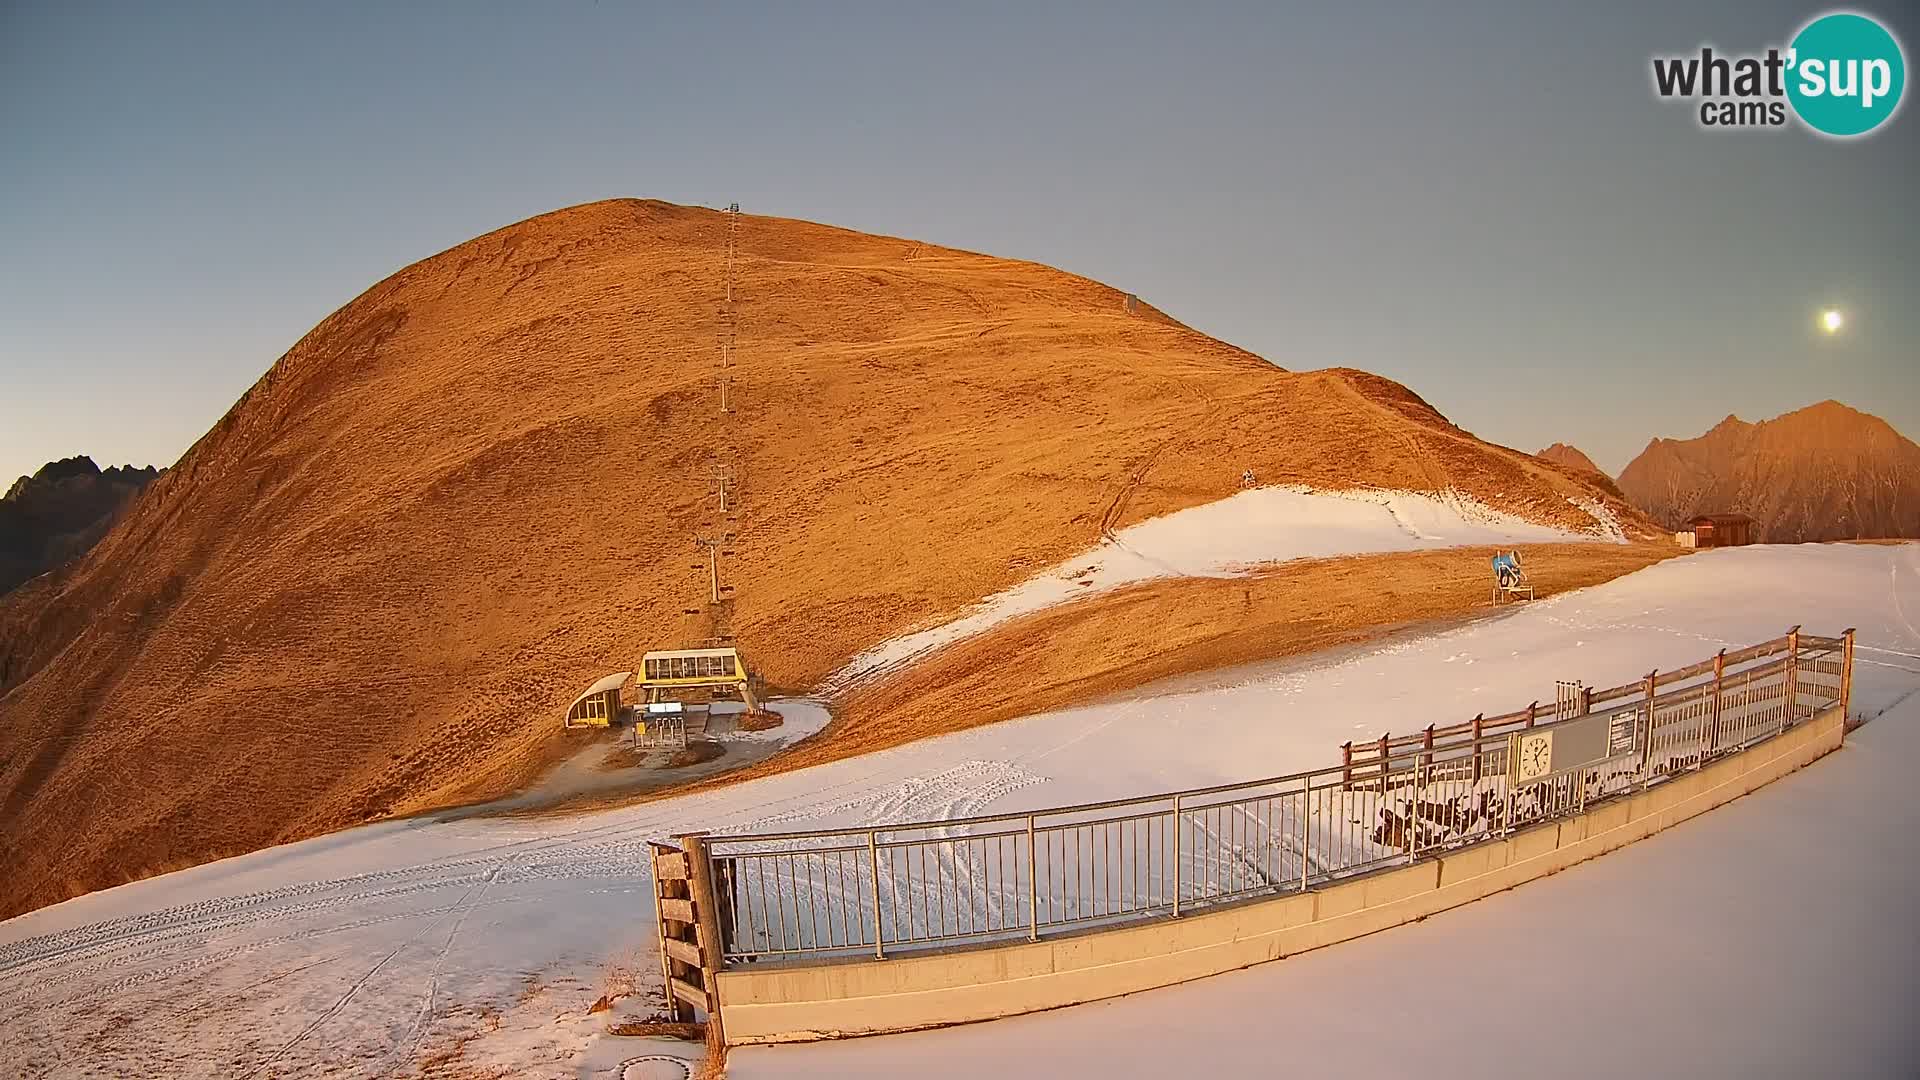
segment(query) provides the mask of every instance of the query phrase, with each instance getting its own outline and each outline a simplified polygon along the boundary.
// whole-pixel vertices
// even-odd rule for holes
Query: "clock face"
[[[1519,779],[1528,780],[1546,776],[1552,771],[1552,733],[1539,733],[1521,737],[1518,746],[1517,772]]]

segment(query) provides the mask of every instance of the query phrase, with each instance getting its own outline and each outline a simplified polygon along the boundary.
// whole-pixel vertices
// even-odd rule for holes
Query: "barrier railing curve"
[[[715,908],[701,952],[716,966],[774,958],[877,957],[979,941],[1036,940],[1054,934],[1169,917],[1252,898],[1290,894],[1498,838],[1652,785],[1776,736],[1850,696],[1854,631],[1834,637],[1803,635],[1797,627],[1782,637],[1607,689],[1562,683],[1551,712],[1539,707],[1342,747],[1340,765],[1238,783],[1031,811],[850,829],[701,836],[697,843],[656,843],[657,850],[695,856],[688,870]]]

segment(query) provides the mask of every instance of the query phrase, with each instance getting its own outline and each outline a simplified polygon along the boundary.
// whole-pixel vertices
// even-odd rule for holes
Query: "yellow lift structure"
[[[749,671],[735,647],[651,651],[644,654],[640,683],[642,693],[648,702],[660,700],[671,690],[692,688],[730,689],[737,692],[750,712],[759,712],[759,706],[753,695]]]

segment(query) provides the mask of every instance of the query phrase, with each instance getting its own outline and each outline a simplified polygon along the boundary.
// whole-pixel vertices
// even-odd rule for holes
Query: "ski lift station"
[[[702,688],[737,692],[750,711],[759,711],[749,684],[749,673],[736,648],[716,648],[652,651],[643,656],[641,687],[648,701],[659,701],[677,690]]]
[[[649,707],[642,711],[658,716],[670,710],[654,710],[651,706],[673,700],[680,691],[702,689],[738,695],[752,713],[759,711],[745,662],[734,647],[651,651],[644,655],[639,687],[640,703]],[[587,687],[566,709],[564,727],[606,727],[623,720],[626,708],[621,699],[621,688],[636,675],[632,670],[608,674]]]

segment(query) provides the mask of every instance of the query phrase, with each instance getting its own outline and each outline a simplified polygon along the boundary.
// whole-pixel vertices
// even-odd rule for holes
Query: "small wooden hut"
[[[1753,543],[1756,523],[1751,517],[1736,513],[1697,515],[1691,522],[1694,542],[1692,546],[1702,548],[1741,546]]]

